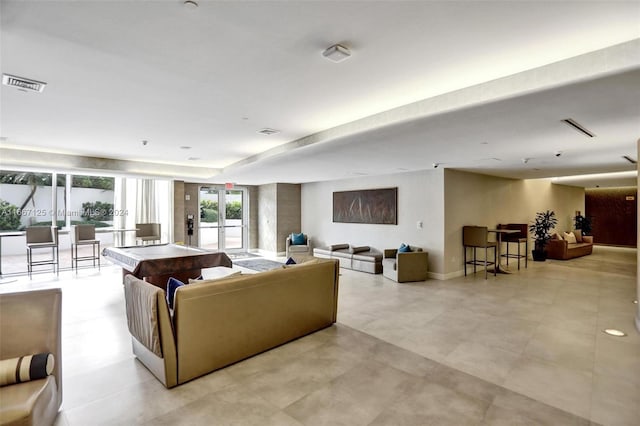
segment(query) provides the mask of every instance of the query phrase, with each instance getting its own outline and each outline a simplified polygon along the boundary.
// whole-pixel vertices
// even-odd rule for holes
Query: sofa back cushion
[[[572,231],[575,237],[577,243],[582,243],[583,241],[582,231],[578,229]]]
[[[570,244],[575,244],[577,241],[575,235],[572,233],[574,232],[564,232],[563,234],[563,238]]]

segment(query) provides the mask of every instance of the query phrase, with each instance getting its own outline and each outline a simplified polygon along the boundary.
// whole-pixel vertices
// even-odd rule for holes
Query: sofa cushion
[[[53,354],[49,353],[39,353],[41,354],[27,355],[10,359],[0,360],[0,386],[4,386],[19,383],[46,378],[48,375],[52,374],[55,360]]]
[[[570,244],[574,244],[577,242],[576,239],[575,234],[574,236],[573,232],[564,232],[563,235],[563,239],[568,240],[566,241]]]
[[[349,248],[349,244],[333,244],[335,245],[330,245],[329,248],[330,251],[334,251],[342,249],[347,249]]]
[[[306,243],[306,239],[303,233],[292,233],[291,236],[291,244],[294,245],[305,245]]]
[[[583,241],[582,235],[582,231],[578,229],[579,230],[576,230],[572,231],[575,236],[576,242],[578,243],[582,243]]]
[[[374,262],[381,262],[383,258],[383,254],[379,252],[369,251],[365,252],[361,252],[353,255],[352,259],[356,260]]]
[[[370,247],[368,246],[350,246],[349,248],[349,252],[352,253],[356,253],[365,252],[370,250]]]
[[[0,387],[0,424],[21,425],[53,425],[58,413],[58,407],[55,402],[55,395],[58,391],[55,376],[48,376],[42,379],[16,384],[10,386]]]

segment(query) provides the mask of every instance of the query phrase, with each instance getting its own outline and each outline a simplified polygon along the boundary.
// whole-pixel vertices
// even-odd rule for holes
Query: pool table
[[[221,266],[232,267],[232,260],[223,252],[214,252],[195,247],[191,247],[173,244],[152,245],[121,247],[110,247],[103,250],[102,255],[111,262],[122,267],[123,277],[130,274],[165,289],[169,278],[173,277],[185,282],[190,278],[200,277],[202,268]]]

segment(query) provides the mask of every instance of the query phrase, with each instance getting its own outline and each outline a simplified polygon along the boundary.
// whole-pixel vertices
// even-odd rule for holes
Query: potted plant
[[[554,211],[547,210],[546,212],[540,212],[536,213],[535,221],[529,226],[529,230],[533,237],[534,241],[534,250],[532,251],[533,261],[546,261],[546,254],[545,247],[551,236],[550,231],[554,228],[557,223],[557,219]]]
[[[591,218],[586,217],[581,215],[579,210],[574,218],[574,224],[575,224],[574,228],[577,230],[581,230],[582,235],[590,235],[592,230]]]

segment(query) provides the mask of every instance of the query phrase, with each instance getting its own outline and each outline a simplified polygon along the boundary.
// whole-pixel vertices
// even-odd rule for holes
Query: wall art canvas
[[[397,224],[397,188],[384,188],[382,189],[360,190],[336,192],[333,193],[333,222],[352,223],[383,224]]]

